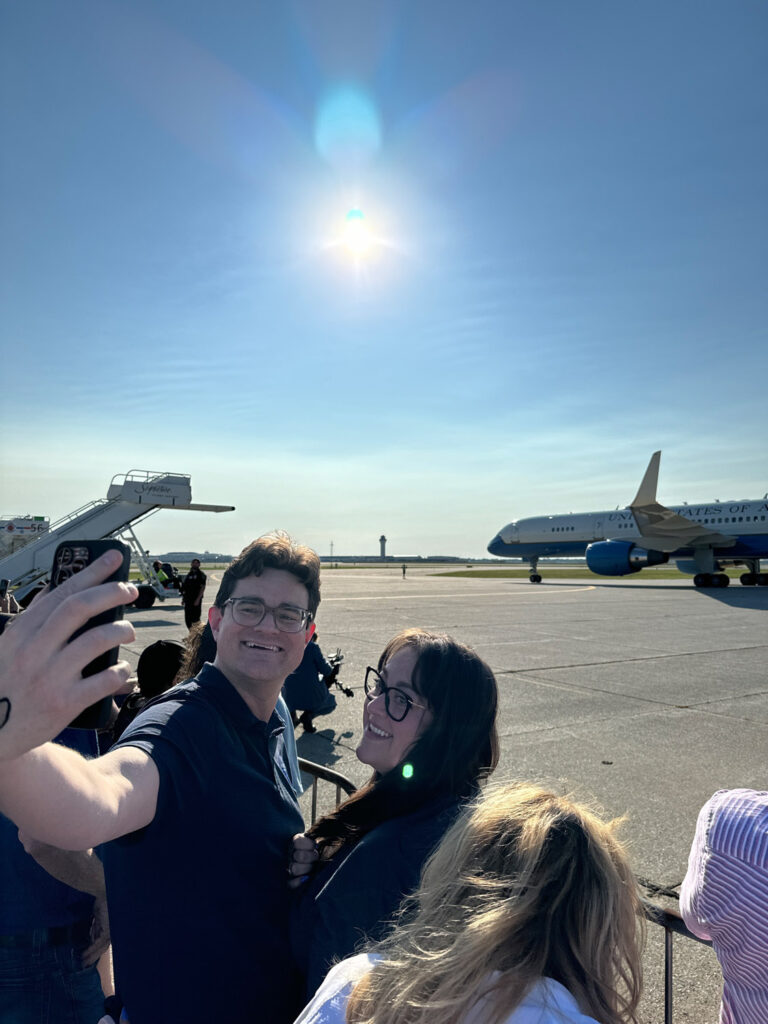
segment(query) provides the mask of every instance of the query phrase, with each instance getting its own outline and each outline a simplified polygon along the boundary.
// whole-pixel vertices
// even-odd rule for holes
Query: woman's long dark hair
[[[318,820],[307,832],[317,843],[325,859],[347,843],[357,841],[369,831],[389,819],[412,813],[429,802],[441,797],[470,798],[477,792],[479,783],[493,771],[498,761],[498,738],[495,724],[498,699],[495,677],[487,664],[470,648],[443,634],[434,634],[418,629],[409,629],[398,634],[387,644],[378,661],[379,672],[400,649],[411,648],[417,656],[411,685],[426,701],[432,713],[432,721],[407,754],[405,760],[413,769],[405,776],[401,764],[382,775],[375,772],[369,782],[332,813]]]
[[[186,653],[175,679],[175,683],[183,682],[197,675],[205,662],[213,662],[216,656],[217,647],[209,622],[200,622],[193,625],[185,641]]]

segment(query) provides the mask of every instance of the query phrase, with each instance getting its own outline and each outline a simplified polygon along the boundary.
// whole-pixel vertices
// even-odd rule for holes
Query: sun
[[[348,251],[357,257],[361,257],[370,251],[374,240],[366,222],[362,211],[358,208],[353,208],[346,214],[344,230],[344,244]]]

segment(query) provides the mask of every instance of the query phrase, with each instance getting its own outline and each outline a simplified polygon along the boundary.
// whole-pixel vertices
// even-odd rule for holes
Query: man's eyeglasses
[[[298,633],[305,629],[312,620],[312,613],[307,610],[287,604],[271,607],[259,598],[243,596],[228,599],[224,602],[224,606],[231,605],[233,618],[236,623],[242,626],[258,626],[263,620],[268,611],[272,614],[275,625],[279,630],[289,633]]]
[[[426,705],[418,704],[407,694],[399,688],[387,686],[375,668],[369,666],[366,670],[364,685],[365,697],[370,701],[382,695],[384,696],[386,713],[393,720],[397,722],[403,721],[411,708],[425,709]]]

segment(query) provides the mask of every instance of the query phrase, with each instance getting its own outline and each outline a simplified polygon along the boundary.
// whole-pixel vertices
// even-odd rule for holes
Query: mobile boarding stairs
[[[92,501],[52,524],[49,530],[27,545],[0,560],[0,578],[9,580],[15,588],[15,597],[20,603],[47,580],[57,545],[64,540],[117,538],[130,545],[135,561],[150,584],[140,587],[138,605],[147,607],[154,602],[153,592],[162,600],[167,596],[133,530],[133,524],[164,508],[217,512],[232,511],[235,506],[192,503],[191,476],[165,472],[131,470],[127,473],[114,476],[109,486],[106,499]]]

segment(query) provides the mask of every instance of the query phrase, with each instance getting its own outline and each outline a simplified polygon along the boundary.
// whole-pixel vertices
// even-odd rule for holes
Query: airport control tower
[[[380,547],[380,556],[383,560],[386,556],[386,548],[387,538],[382,534],[379,539]]]

